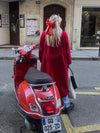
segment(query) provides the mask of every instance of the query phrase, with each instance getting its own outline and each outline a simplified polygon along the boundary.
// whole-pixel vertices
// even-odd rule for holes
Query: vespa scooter
[[[41,72],[38,70],[37,69],[37,62],[38,58],[33,53],[32,55],[32,50],[36,48],[37,45],[36,44],[33,44],[29,45],[21,45],[16,51],[19,55],[15,58],[14,65],[14,73],[12,77],[13,79],[14,77],[15,93],[18,102],[17,106],[20,113],[24,116],[25,120],[25,127],[32,130],[33,131],[37,131],[38,133],[42,132],[43,133],[49,133],[58,131],[62,131],[61,130],[60,114],[63,107],[62,106],[60,97],[58,89],[55,82],[52,79],[48,74]],[[20,130],[20,133],[23,131],[21,130]]]

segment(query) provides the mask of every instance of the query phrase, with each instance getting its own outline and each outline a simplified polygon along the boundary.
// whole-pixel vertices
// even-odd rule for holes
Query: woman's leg
[[[64,97],[62,99],[66,108],[67,108],[71,105],[70,104],[68,96]]]
[[[68,96],[65,97],[62,98],[62,99],[64,103],[64,107],[65,106],[63,110],[62,109],[62,113],[69,113],[72,109],[73,111],[74,105],[73,103],[70,103]]]

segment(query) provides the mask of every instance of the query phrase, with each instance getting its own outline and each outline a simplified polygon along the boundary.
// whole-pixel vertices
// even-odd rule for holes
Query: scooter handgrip
[[[34,47],[38,48],[39,46],[39,44],[35,44],[37,45]]]
[[[19,53],[20,50],[18,48],[16,51],[15,49],[15,54]]]

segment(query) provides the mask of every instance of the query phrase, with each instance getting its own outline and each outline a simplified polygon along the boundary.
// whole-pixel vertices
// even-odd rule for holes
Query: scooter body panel
[[[55,108],[53,115],[56,114],[62,113],[60,112],[62,111],[58,109],[61,109],[62,106],[61,105],[60,96],[58,91],[56,85],[53,85],[55,86],[55,92],[54,91],[54,90],[53,86],[51,86],[47,87],[47,90],[44,92],[43,93],[42,87],[38,88],[34,88],[27,83],[27,81],[22,81],[24,82],[20,83],[17,94],[18,98],[18,104],[22,107],[23,111],[25,111],[27,115],[31,116],[32,118],[41,119],[46,116],[49,116],[53,114],[44,114],[43,112],[42,103],[49,104],[51,104],[52,103]],[[55,95],[55,94],[56,91],[57,95]]]
[[[38,106],[37,105],[36,100],[34,96],[33,91],[30,85],[27,84],[26,81],[24,81],[19,85],[18,92],[18,103],[22,109],[26,114],[27,115],[31,115],[33,119],[34,118],[37,117],[38,114],[40,114],[40,110]],[[36,112],[35,110],[33,111],[30,106],[30,104],[32,104],[36,106],[37,108]],[[40,117],[37,118],[40,119]],[[36,113],[36,117],[35,115]]]

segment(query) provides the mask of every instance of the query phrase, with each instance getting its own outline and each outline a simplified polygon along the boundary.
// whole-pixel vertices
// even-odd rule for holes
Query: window
[[[83,47],[97,47],[97,36],[100,36],[100,8],[92,8],[88,7],[90,8],[83,8],[82,11],[82,17],[81,32],[81,42],[80,46]]]

